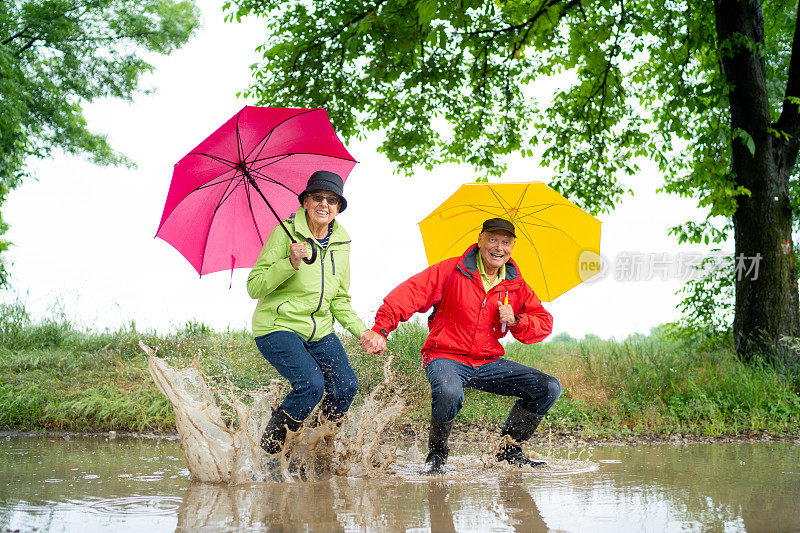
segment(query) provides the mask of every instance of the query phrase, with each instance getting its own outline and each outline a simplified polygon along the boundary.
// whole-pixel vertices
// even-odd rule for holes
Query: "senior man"
[[[429,334],[422,348],[423,365],[431,386],[432,404],[429,446],[424,473],[441,474],[449,452],[447,442],[456,416],[462,407],[465,387],[517,398],[502,428],[503,440],[495,458],[517,466],[539,466],[545,462],[532,460],[523,453],[520,444],[529,438],[562,392],[557,379],[531,367],[503,358],[504,350],[499,341],[509,331],[519,341],[528,344],[542,341],[552,330],[552,317],[525,281],[511,256],[516,238],[515,225],[501,217],[484,221],[477,244],[470,246],[462,256],[443,260],[405,281],[389,293],[377,313],[373,328],[362,337],[361,345],[369,353],[380,353],[385,347],[385,337],[403,321],[408,320],[415,313],[435,308],[428,318]]]

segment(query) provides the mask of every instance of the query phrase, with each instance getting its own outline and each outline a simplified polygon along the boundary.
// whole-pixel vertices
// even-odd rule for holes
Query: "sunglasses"
[[[329,205],[339,205],[339,198],[335,196],[328,196],[321,194],[310,194],[307,196],[317,203],[321,203],[325,199]]]

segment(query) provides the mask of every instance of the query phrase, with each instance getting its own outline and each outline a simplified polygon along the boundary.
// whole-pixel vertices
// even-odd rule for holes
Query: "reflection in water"
[[[434,480],[429,483],[428,497],[430,514],[430,529],[437,532],[448,533],[456,531],[454,523],[452,510],[447,498],[448,493],[446,483],[441,481]]]
[[[191,483],[178,444],[169,441],[38,438],[0,438],[0,530],[93,532],[120,531],[323,531],[592,531],[800,531],[800,446],[790,443],[715,445],[617,447],[593,447],[591,451],[596,470],[520,472],[482,463],[477,456],[456,450],[449,475],[433,478],[418,476],[421,458],[408,450],[395,476],[375,479],[333,476],[325,480],[293,483],[227,484]],[[567,455],[568,450],[554,451],[553,455]]]
[[[489,484],[465,484],[435,480],[428,483],[401,484],[372,480],[336,478],[325,481],[290,484],[229,485],[193,483],[185,493],[183,503],[178,511],[177,532],[204,530],[272,530],[279,531],[305,529],[312,531],[403,531],[427,527],[434,532],[480,531],[507,524],[507,530],[533,533],[549,530],[529,492],[525,487],[524,477],[514,479],[500,478]]]
[[[521,475],[514,478],[503,478],[499,484],[499,492],[500,500],[505,507],[510,519],[509,521],[514,527],[514,531],[534,533],[549,531],[548,527],[541,515],[532,495],[526,487],[525,479]]]
[[[178,523],[176,531],[187,531],[255,528],[280,531],[308,528],[321,531],[343,531],[343,527],[338,520],[332,505],[335,500],[334,486],[324,481],[289,485],[283,484],[235,485],[193,483],[185,493],[183,503],[178,510]]]

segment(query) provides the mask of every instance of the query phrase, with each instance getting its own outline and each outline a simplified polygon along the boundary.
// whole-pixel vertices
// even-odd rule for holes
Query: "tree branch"
[[[39,40],[42,40],[37,36],[30,36],[28,42],[21,48],[14,53],[15,57],[20,57],[24,52],[30,48]]]
[[[457,32],[468,36],[480,36],[490,34],[492,39],[497,36],[506,33],[516,32],[527,27],[526,37],[533,25],[545,12],[547,8],[553,7],[563,2],[563,0],[551,0],[541,4],[539,8],[529,19],[522,23],[516,25],[512,24],[499,29],[476,30],[471,32]],[[581,0],[570,0],[564,7],[561,13],[562,16],[573,7],[577,5],[582,7]]]
[[[301,56],[306,54],[315,48],[321,47],[328,43],[332,42],[346,30],[369,15],[376,12],[387,0],[376,0],[373,7],[361,13],[356,14],[352,19],[346,22],[337,28],[327,33],[327,35],[321,35],[315,38],[316,39],[303,49],[298,52],[293,61],[293,68],[296,68],[297,63]]]
[[[756,0],[715,0],[715,18],[719,52],[726,81],[732,85],[728,98],[731,115],[731,125],[733,129],[742,128],[755,138],[757,134],[764,134],[770,122],[769,100],[767,96],[764,58],[757,50],[764,45],[763,20],[760,1]]]
[[[4,40],[0,44],[5,45],[7,45],[17,38],[24,37],[30,28],[31,27],[27,26],[14,35]]]
[[[780,149],[780,160],[792,159],[792,165],[797,156],[798,148],[800,148],[800,106],[798,101],[793,99],[800,98],[800,1],[797,11],[788,76],[781,115],[775,124],[775,130],[788,134],[789,138]]]

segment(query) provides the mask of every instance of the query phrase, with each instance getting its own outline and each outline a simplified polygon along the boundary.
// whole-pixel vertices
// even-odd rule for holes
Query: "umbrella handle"
[[[504,334],[507,328],[507,324],[505,323],[503,323],[501,327],[501,332]],[[508,305],[508,291],[506,291],[506,293],[504,301],[504,305]]]
[[[305,258],[304,256],[303,261],[307,264],[311,264],[316,260],[317,254],[317,250],[313,243],[312,239],[307,237],[306,241],[310,247],[311,251],[312,251],[311,256],[310,258]]]

